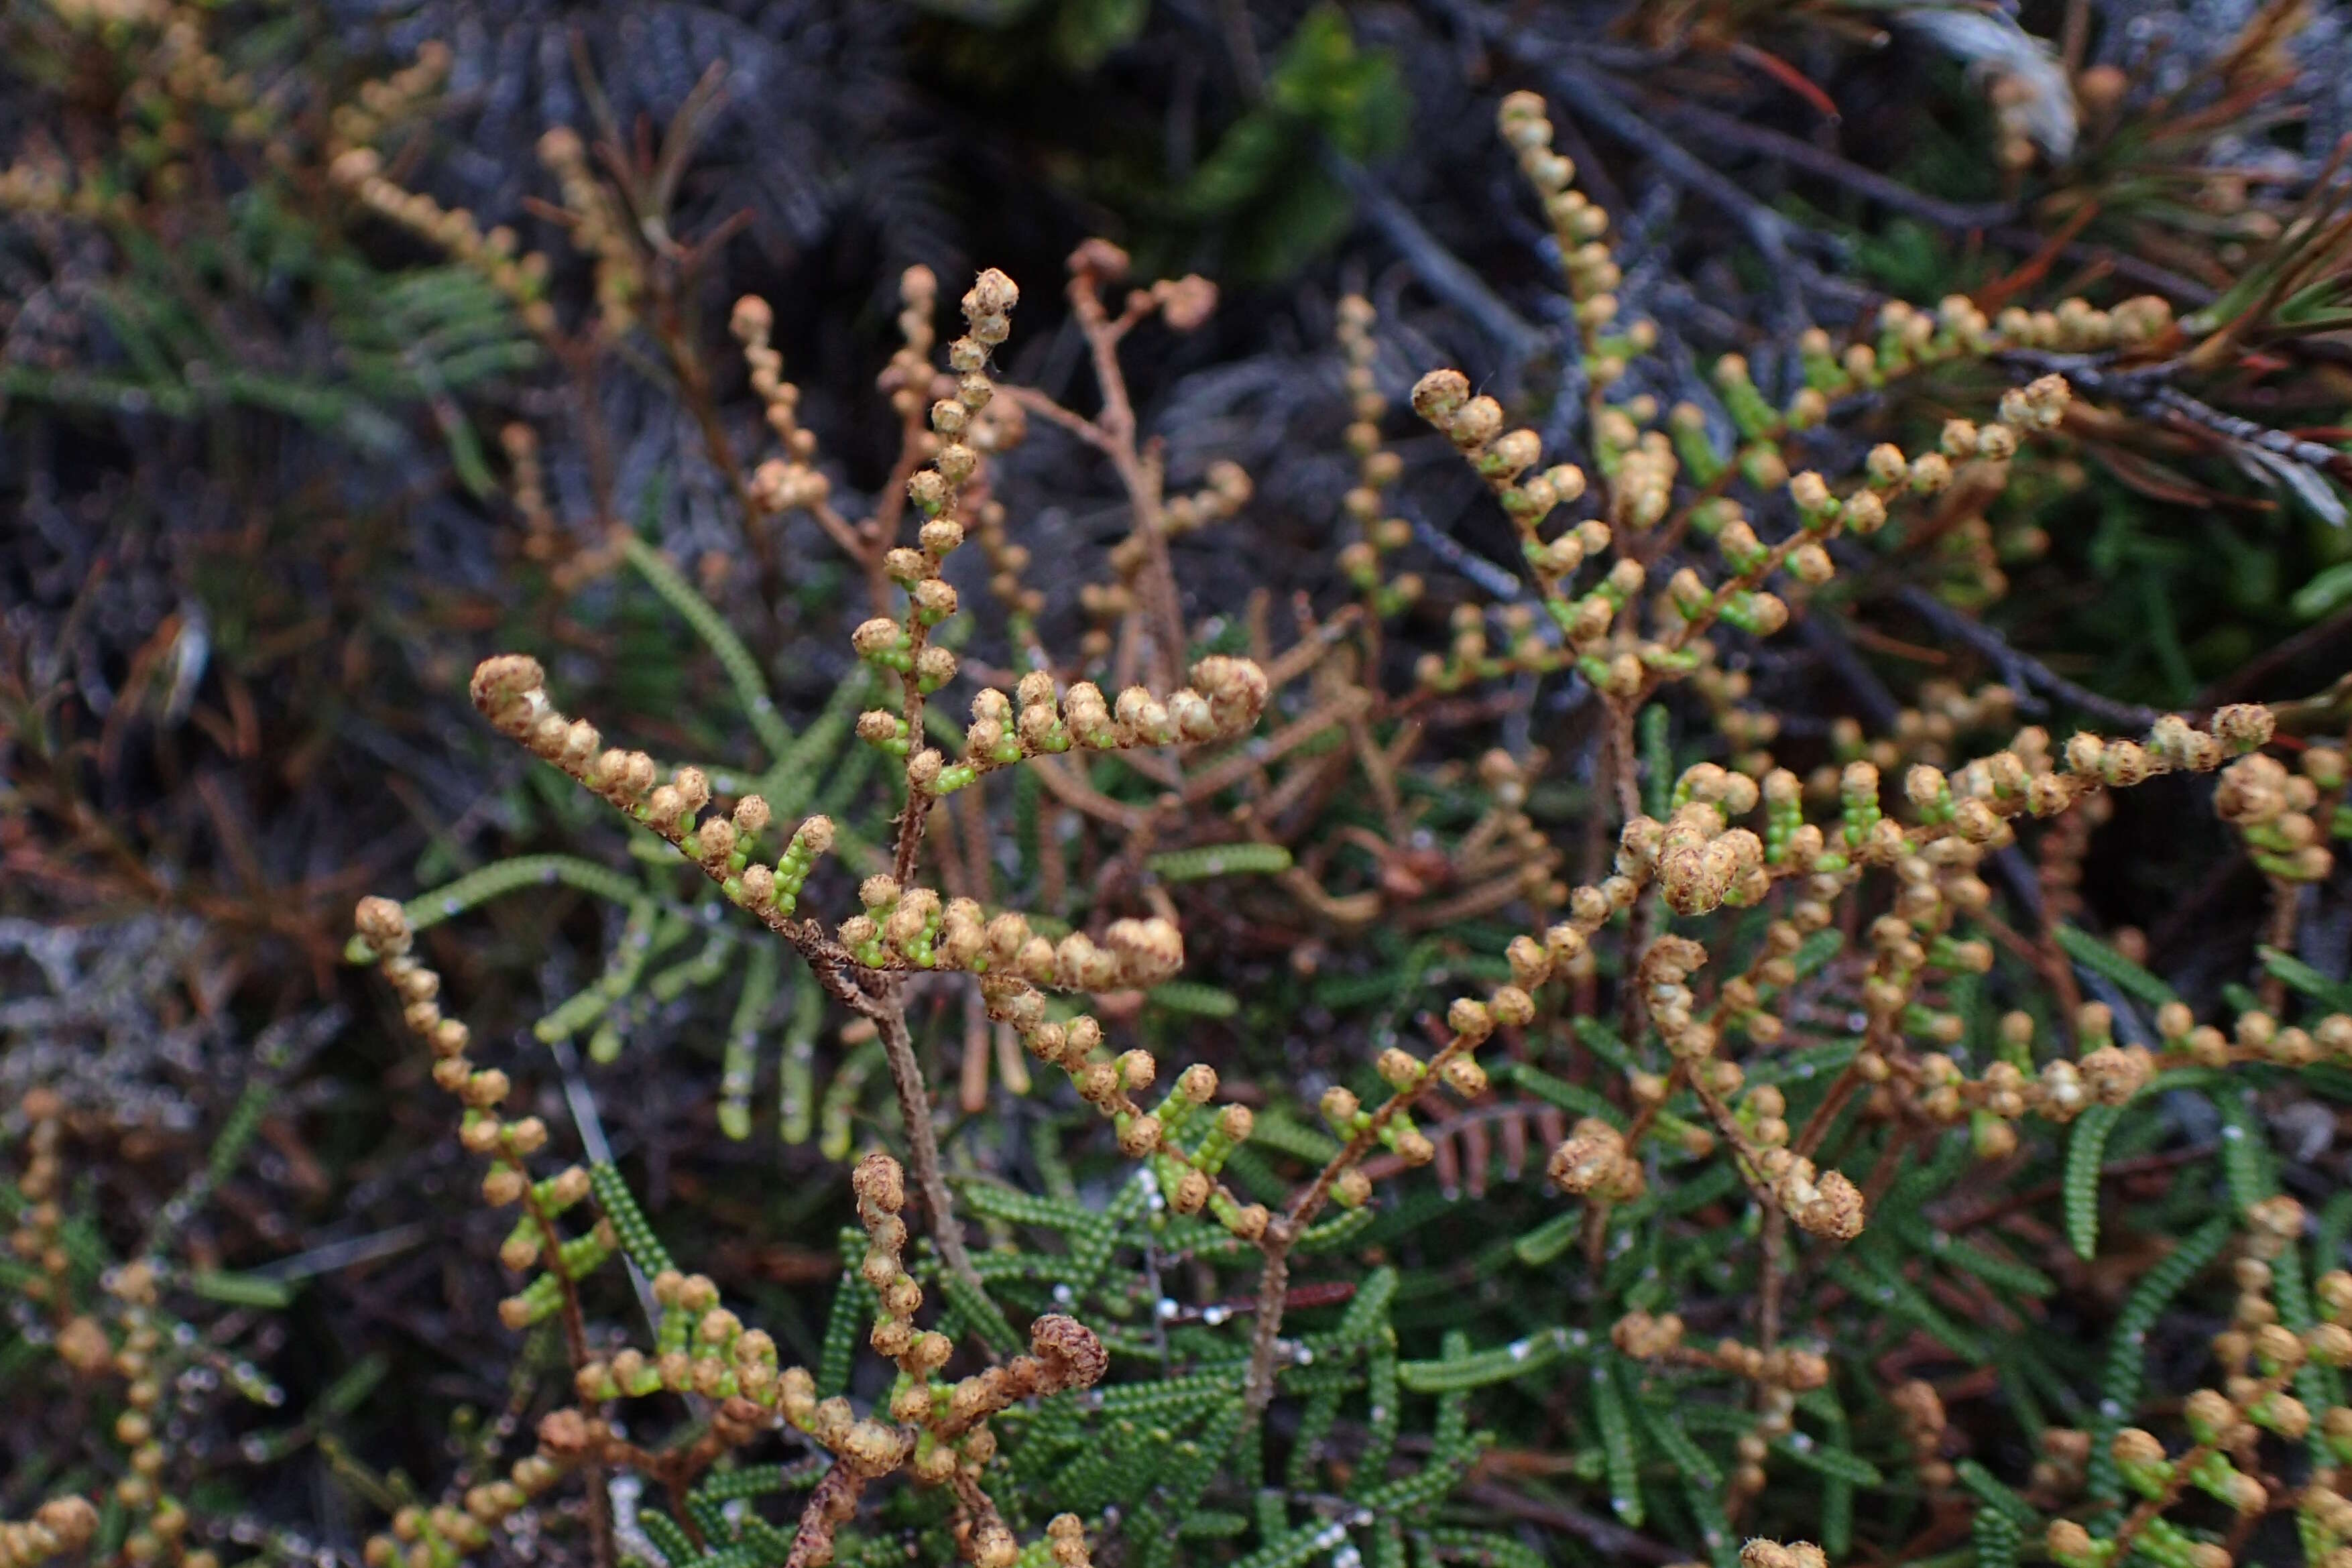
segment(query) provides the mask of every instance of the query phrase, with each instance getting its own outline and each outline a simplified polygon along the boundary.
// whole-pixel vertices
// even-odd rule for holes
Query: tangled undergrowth
[[[416,145],[454,57],[438,47],[301,125],[315,175],[269,188],[436,257],[418,276],[481,374],[548,367],[564,393],[516,401],[489,455],[442,379],[379,383],[423,398],[530,595],[464,624],[507,647],[473,667],[472,706],[524,758],[433,742],[482,774],[509,855],[438,828],[413,895],[362,897],[344,956],[398,1042],[378,1091],[437,1130],[412,1159],[363,1161],[351,1210],[425,1193],[435,1219],[289,1247],[243,1167],[323,1208],[331,1184],[292,1127],[298,1072],[345,1021],[331,1008],[288,1019],[226,1070],[201,920],[125,923],[104,970],[67,934],[4,922],[8,1254],[0,1563],[656,1563],[666,1568],[1420,1563],[2344,1568],[2352,1559],[2352,1205],[2335,1145],[2352,1084],[2352,993],[2333,842],[2351,832],[2343,689],[2235,692],[2160,711],[2092,691],[1998,630],[2100,462],[2137,489],[2224,453],[2248,485],[2339,515],[2336,436],[2257,420],[2300,352],[2323,361],[2352,234],[2331,163],[2218,300],[2041,280],[2098,209],[2059,181],[2039,215],[2070,228],[2014,275],[1706,354],[1654,312],[1655,256],[1599,197],[1542,95],[1501,93],[1494,119],[1531,250],[1557,266],[1553,330],[1498,377],[1445,367],[1370,289],[1339,296],[1314,353],[1334,391],[1310,574],[1288,556],[1259,478],[1210,439],[1156,434],[1129,376],[1218,323],[1218,287],[1197,274],[1149,281],[1105,238],[1068,254],[1056,349],[1019,374],[1024,279],[979,270],[942,348],[938,275],[899,273],[894,346],[855,438],[817,423],[779,344],[783,301],[733,299],[724,358],[697,330],[719,233],[684,238],[668,222],[703,100],[660,140],[545,132],[547,249],[420,188]],[[613,381],[661,386],[738,549],[679,559],[632,515]],[[284,105],[221,64],[192,11],[60,6],[58,26],[156,30],[157,93],[269,146]],[[38,734],[11,803],[72,831],[61,852],[11,826],[11,862],[64,883],[140,857],[76,792],[84,747],[28,696]],[[0,202],[55,223],[126,221],[126,161],[11,171]],[[450,1370],[411,1385],[352,1323],[418,1301]],[[2049,152],[2021,71],[1990,93],[2000,164],[2014,177]],[[2181,932],[2131,923],[2185,849],[2219,869],[2168,898]],[[2217,71],[2252,81],[2293,30],[2265,11]],[[1632,23],[1704,49],[1725,17],[1639,11]],[[1474,317],[1499,299],[1423,256],[1426,286]],[[380,1411],[432,1406],[437,1441],[416,1448]],[[343,1313],[306,1313],[306,1286],[360,1278]],[[872,475],[827,445],[890,433]],[[320,1074],[317,1117],[369,1120]],[[1051,497],[1098,525],[1079,552]]]

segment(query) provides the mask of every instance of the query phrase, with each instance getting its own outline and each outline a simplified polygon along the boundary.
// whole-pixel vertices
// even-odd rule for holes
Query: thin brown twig
[[[562,1236],[528,1183],[522,1188],[522,1204],[539,1233],[549,1272],[556,1279],[562,1295],[561,1318],[568,1358],[575,1373],[590,1361],[590,1349],[577,1285],[562,1262]],[[611,1568],[615,1559],[613,1523],[604,1468],[600,1462],[586,1467],[593,1568]]]
[[[1104,438],[1101,444],[1127,492],[1137,534],[1144,543],[1146,603],[1150,609],[1160,678],[1164,688],[1175,685],[1187,643],[1179,596],[1166,539],[1161,509],[1162,474],[1157,457],[1138,449],[1137,422],[1118,357],[1118,344],[1140,315],[1135,307],[1114,319],[1100,299],[1100,284],[1114,279],[1097,267],[1108,258],[1090,245],[1075,253],[1067,295],[1091,355],[1103,405],[1093,422]],[[1140,296],[1148,309],[1150,296]]]
[[[946,1266],[977,1295],[985,1291],[967,1250],[940,1163],[929,1093],[907,1027],[901,980],[887,980],[872,992],[861,991],[857,1010],[877,1024],[906,1127],[910,1165],[926,1208],[930,1233]]]
[[[1477,1040],[1468,1034],[1454,1034],[1429,1061],[1421,1075],[1409,1086],[1396,1091],[1378,1108],[1278,1218],[1269,1224],[1260,1245],[1265,1262],[1257,1292],[1259,1310],[1244,1393],[1245,1419],[1255,1419],[1271,1401],[1289,1251],[1328,1199],[1335,1184],[1346,1171],[1360,1162],[1391,1122],[1407,1112],[1442,1081],[1444,1067],[1474,1048]]]

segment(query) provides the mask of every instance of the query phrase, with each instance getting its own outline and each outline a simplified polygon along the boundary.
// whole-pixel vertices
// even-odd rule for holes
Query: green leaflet
[[[1979,1462],[1971,1458],[1961,1458],[1955,1463],[1955,1471],[1962,1485],[1990,1509],[2003,1513],[2021,1528],[2033,1528],[2039,1524],[2039,1515],[2019,1494],[1997,1479]]]
[[[1456,1451],[1467,1445],[1468,1437],[1467,1417],[1468,1396],[1467,1387],[1448,1387],[1440,1391],[1433,1443],[1440,1452]],[[1444,1364],[1459,1364],[1471,1359],[1467,1336],[1462,1330],[1451,1328],[1445,1331],[1441,1344],[1441,1359]]]
[[[1294,1249],[1297,1253],[1307,1255],[1331,1252],[1347,1246],[1371,1225],[1378,1214],[1370,1207],[1342,1212],[1332,1218],[1311,1227],[1301,1234]]]
[[[2210,1096],[2223,1121],[2220,1132],[2221,1164],[2232,1204],[2242,1212],[2276,1193],[2276,1180],[2263,1128],[2252,1106],[2240,1093],[2226,1092]]]
[[[2293,989],[2333,1010],[2352,1012],[2352,985],[2329,979],[2318,970],[2286,953],[2263,945],[2256,950],[2265,971]]]
[[[1688,1213],[1723,1199],[1743,1186],[1738,1171],[1728,1162],[1717,1162],[1699,1170],[1686,1180],[1677,1182],[1674,1189],[1662,1199],[1660,1206],[1663,1212],[1670,1214]]]
[[[2261,1141],[2261,1119],[2254,1107],[2243,1101],[2224,1101],[2223,1157],[2232,1199],[2242,1209],[2277,1192],[2277,1179],[2269,1147]],[[2299,1333],[2309,1330],[2315,1322],[2300,1244],[2289,1243],[2271,1261],[2273,1275],[2272,1293],[2283,1325]],[[2312,1409],[2325,1409],[2344,1402],[2342,1371],[2313,1360],[2297,1370],[2293,1391]],[[2306,1439],[2315,1465],[2330,1463],[2326,1436],[2315,1427]]]
[[[1390,1333],[1387,1325],[1389,1312],[1396,1297],[1400,1276],[1393,1267],[1381,1267],[1367,1276],[1351,1298],[1338,1333],[1342,1342],[1369,1343]]]
[[[1318,978],[1312,992],[1316,1003],[1339,1010],[1349,1010],[1379,1003],[1392,1008],[1402,1006],[1422,985],[1427,972],[1445,951],[1445,945],[1433,938],[1425,938],[1399,953],[1392,943],[1377,948],[1384,966],[1365,974],[1337,974]]]
[[[1170,852],[1151,856],[1146,863],[1151,873],[1164,881],[1178,882],[1200,880],[1222,875],[1252,873],[1269,874],[1290,869],[1292,862],[1289,851],[1281,845],[1242,842]]]
[[[1148,1445],[1143,1458],[1160,1476],[1160,1485],[1134,1516],[1136,1525],[1128,1537],[1138,1543],[1140,1562],[1164,1568],[1171,1564],[1176,1534],[1166,1524],[1190,1516],[1233,1448],[1243,1427],[1244,1402],[1238,1394],[1213,1412],[1196,1439],[1174,1444],[1172,1453],[1163,1445]]]
[[[1375,1483],[1381,1479],[1394,1439],[1396,1418],[1394,1335],[1388,1315],[1396,1297],[1399,1276],[1392,1267],[1375,1270],[1357,1290],[1332,1339],[1334,1353],[1351,1352],[1361,1346],[1387,1363],[1377,1386],[1367,1386],[1371,1411],[1366,1417],[1373,1434],[1359,1461]],[[1293,1441],[1288,1483],[1294,1490],[1311,1490],[1317,1479],[1316,1465],[1344,1396],[1354,1390],[1351,1385],[1335,1383],[1312,1394]],[[1358,1480],[1359,1491],[1367,1483]]]
[[[1677,1478],[1684,1500],[1697,1526],[1712,1568],[1738,1568],[1738,1537],[1735,1534],[1717,1490],[1702,1484],[1697,1478],[1686,1473]]]
[[[978,1291],[951,1270],[941,1269],[936,1283],[946,1301],[961,1313],[968,1324],[992,1351],[1006,1355],[1020,1354],[1026,1346],[1026,1338],[1013,1328],[996,1303],[982,1291]]]
[[[724,1541],[731,1538],[735,1532],[728,1528],[724,1505],[719,1500],[690,1493],[684,1500],[685,1511],[705,1542]],[[709,1563],[709,1554],[692,1560],[699,1563]]]
[[[779,1066],[778,1098],[778,1136],[782,1143],[794,1145],[805,1144],[814,1132],[816,1109],[814,1085],[814,1043],[824,1018],[824,996],[820,987],[813,983],[798,983],[793,988],[793,1004],[785,1028]]]
[[[1842,1559],[1851,1551],[1855,1516],[1855,1486],[1849,1480],[1833,1475],[1825,1478],[1822,1486],[1822,1512],[1820,1542],[1825,1551]],[[1801,1405],[1822,1419],[1836,1447],[1852,1448],[1850,1427],[1844,1409],[1836,1397],[1833,1384],[1805,1397]]]
[[[1386,1481],[1389,1464],[1395,1448],[1402,1417],[1399,1366],[1391,1329],[1376,1343],[1367,1361],[1365,1385],[1365,1438],[1356,1460],[1356,1478],[1349,1495],[1360,1498],[1366,1490]]]
[[[1878,1208],[1878,1218],[1889,1221],[1901,1215],[1916,1215],[1924,1203],[1949,1188],[1959,1174],[1977,1161],[1966,1131],[1956,1129],[1943,1137],[1933,1159],[1903,1174]]]
[[[2024,1533],[2018,1521],[2000,1509],[1986,1506],[1979,1510],[1970,1521],[1971,1540],[1976,1554],[1976,1568],[2016,1568]]]
[[[2110,1450],[2114,1437],[2137,1407],[2145,1367],[2145,1341],[2174,1298],[2222,1252],[2236,1225],[2232,1216],[2216,1216],[2183,1239],[2171,1254],[2148,1270],[2133,1290],[2113,1329],[2106,1366],[2099,1385],[2099,1401],[2089,1467],[2087,1491],[2095,1501],[2113,1502],[2122,1497],[2121,1478]]]
[[[874,1292],[854,1268],[845,1270],[831,1304],[814,1381],[819,1397],[828,1397],[846,1391],[851,1369],[877,1302]],[[864,1245],[862,1232],[845,1236],[845,1254],[854,1258],[858,1254],[851,1249]]]
[[[2121,1105],[2095,1104],[2076,1117],[2069,1140],[2062,1186],[2064,1220],[2069,1241],[2077,1255],[2087,1260],[2095,1256],[2100,1218],[2099,1210],[2101,1169],[2106,1141],[2126,1108]]]
[[[1183,1540],[1230,1539],[1248,1533],[1254,1526],[1250,1517],[1239,1513],[1204,1509],[1197,1511],[1178,1525],[1178,1534]],[[1050,1562],[1050,1553],[1040,1562]]]
[[[2010,1401],[2019,1423],[2034,1431],[2053,1422],[2048,1405],[2054,1402],[2070,1413],[2080,1408],[2080,1400],[2072,1387],[2063,1383],[2025,1338],[2010,1338],[1998,1347],[1993,1366],[2005,1397]],[[2053,1400],[2044,1400],[2040,1390],[2051,1391]]]
[[[656,925],[659,911],[650,899],[633,904],[621,936],[608,958],[606,968],[598,980],[559,1005],[532,1025],[535,1037],[547,1044],[568,1039],[604,1017],[617,1000],[628,995],[635,988],[658,941]],[[601,1040],[592,1044],[590,1054],[593,1060],[607,1061],[617,1051],[617,1040],[611,1051],[603,1049]]]
[[[1098,1409],[1110,1419],[1146,1419],[1178,1423],[1236,1396],[1242,1389],[1241,1368],[1236,1367],[1191,1375],[1161,1381],[1124,1385],[1102,1391]]]
[[[1443,1221],[1447,1216],[1460,1213],[1460,1200],[1447,1197],[1433,1186],[1412,1188],[1385,1198],[1380,1211],[1361,1243],[1388,1245]]]
[[[622,549],[625,559],[687,623],[716,656],[734,692],[737,708],[751,725],[771,763],[782,758],[792,747],[793,738],[779,716],[759,665],[728,623],[685,580],[660,552],[632,532],[623,537]]]
[[[1685,1432],[1672,1403],[1639,1396],[1637,1393],[1630,1400],[1653,1444],[1675,1465],[1685,1479],[1707,1490],[1719,1489],[1724,1479],[1720,1468]]]
[[[2300,1070],[2301,1082],[2314,1091],[2340,1103],[2352,1103],[2352,1071],[2337,1063],[2321,1061],[2312,1063]]]
[[[1833,926],[1809,935],[1791,956],[1792,966],[1800,977],[1813,974],[1843,949],[1845,944],[1844,935]]]
[[[1548,1558],[1514,1538],[1496,1531],[1434,1526],[1417,1532],[1427,1549],[1426,1554],[1441,1561],[1454,1561],[1475,1564],[1481,1568],[1549,1568]]]
[[[1545,1102],[1577,1115],[1595,1117],[1622,1131],[1630,1124],[1625,1113],[1603,1096],[1592,1091],[1555,1077],[1520,1061],[1508,1062],[1498,1073]]]
[[[723,926],[711,932],[704,945],[688,958],[668,966],[652,975],[646,986],[646,994],[657,1003],[671,1002],[687,990],[709,985],[724,973],[740,938],[740,933]],[[761,949],[773,952],[772,944],[760,944]]]
[[[1972,1333],[1955,1322],[1905,1278],[1874,1257],[1865,1262],[1862,1257],[1852,1253],[1832,1260],[1828,1268],[1831,1276],[1861,1296],[1885,1306],[1892,1314],[1907,1319],[1966,1360],[1980,1364],[1988,1358],[1984,1346]]]
[[[876,754],[869,747],[848,745],[856,717],[873,696],[877,679],[874,672],[861,664],[844,677],[820,714],[776,759],[771,769],[759,782],[782,831],[790,832],[785,825],[807,809],[821,783],[845,794],[860,784]]]
[[[1622,1523],[1639,1528],[1646,1516],[1641,1491],[1637,1451],[1626,1402],[1612,1367],[1617,1359],[1612,1354],[1597,1360],[1589,1372],[1593,1422],[1602,1444],[1612,1510]]]
[[[1582,1048],[1611,1067],[1620,1071],[1628,1071],[1633,1064],[1633,1054],[1609,1026],[1598,1019],[1580,1017],[1573,1022],[1577,1041]]]
[[[1153,988],[1146,995],[1149,1001],[1171,1012],[1198,1017],[1227,1019],[1236,1016],[1241,1009],[1240,1000],[1230,992],[1197,981],[1171,980]]]
[[[1773,1450],[1807,1468],[1857,1487],[1876,1487],[1885,1484],[1885,1478],[1876,1467],[1847,1449],[1825,1447],[1812,1440],[1803,1432],[1795,1432],[1772,1442]]]
[[[976,1180],[963,1185],[960,1194],[966,1207],[981,1216],[1013,1223],[1066,1231],[1090,1227],[1099,1217],[1077,1203],[1032,1196],[998,1183]]]
[[[1405,1361],[1398,1365],[1399,1381],[1405,1389],[1418,1393],[1454,1393],[1511,1380],[1542,1369],[1585,1344],[1587,1337],[1580,1331],[1557,1328],[1489,1350],[1473,1353],[1465,1348],[1463,1354],[1431,1361]]]
[[[563,884],[627,906],[645,898],[646,889],[629,877],[590,861],[569,855],[552,853],[515,856],[483,867],[442,886],[416,895],[402,905],[412,930],[425,929],[492,900],[530,888]],[[356,964],[373,963],[376,956],[355,936],[345,945],[345,960]]]
[[[1580,1207],[1556,1215],[1533,1230],[1525,1233],[1513,1241],[1512,1248],[1520,1261],[1531,1267],[1538,1267],[1552,1260],[1574,1243],[1585,1222],[1586,1211]]]
[[[2295,591],[2288,604],[2297,616],[2308,621],[2316,621],[2352,598],[2352,562],[2339,562],[2324,568]]]
[[[295,1297],[295,1285],[262,1275],[215,1270],[199,1270],[187,1276],[187,1286],[194,1293],[209,1300],[237,1305],[275,1309],[289,1306]]]
[[[1670,738],[1671,714],[1665,704],[1654,702],[1643,706],[1638,720],[1641,756],[1644,776],[1642,782],[1644,811],[1662,821],[1670,814],[1670,797],[1675,781],[1674,759]]]
[[[1961,1272],[1971,1274],[2016,1294],[2043,1299],[2057,1292],[2057,1283],[2039,1270],[1936,1228],[1916,1216],[1906,1216],[1890,1227],[1905,1243],[1922,1256]]]
[[[1343,1518],[1318,1518],[1290,1528],[1233,1563],[1233,1568],[1301,1568],[1315,1558],[1336,1552],[1349,1542],[1349,1520]],[[1443,1452],[1420,1472],[1375,1489],[1362,1500],[1362,1511],[1375,1525],[1434,1501],[1451,1489],[1459,1476],[1460,1465]]]
[[[1117,1248],[1120,1229],[1144,1213],[1149,1199],[1140,1169],[1128,1178],[1101,1214],[1074,1233],[1066,1282],[1074,1292],[1081,1296],[1094,1286]]]
[[[1299,1417],[1286,1474],[1286,1484],[1291,1490],[1303,1492],[1320,1489],[1323,1453],[1331,1429],[1338,1417],[1344,1389],[1335,1386],[1319,1389],[1309,1397]],[[1264,1492],[1261,1496],[1281,1497],[1279,1492]]]
[[[2344,1266],[2347,1239],[2352,1235],[2352,1188],[2330,1196],[2320,1207],[2314,1244],[2314,1267],[2321,1271]]]
[[[638,1511],[637,1519],[638,1526],[671,1563],[685,1563],[695,1562],[700,1557],[683,1526],[663,1511],[648,1507]]]
[[[1858,1051],[1860,1043],[1857,1040],[1844,1040],[1771,1057],[1759,1062],[1748,1082],[1785,1087],[1811,1082],[1825,1084],[1848,1065]]]
[[[1346,185],[1318,154],[1325,147],[1359,161],[1394,145],[1403,133],[1411,102],[1392,57],[1383,49],[1358,47],[1347,12],[1335,4],[1307,9],[1270,73],[1265,101],[1231,123],[1174,194],[1178,211],[1193,222],[1214,222],[1232,232],[1234,260],[1243,270],[1265,280],[1286,276],[1342,236],[1354,219],[1354,204]]]
[[[840,1063],[824,1089],[818,1113],[818,1148],[828,1161],[847,1161],[856,1136],[853,1123],[860,1095],[867,1080],[886,1065],[881,1041],[877,1038],[856,1045]]]
[[[216,1188],[228,1180],[243,1159],[260,1124],[264,1113],[280,1087],[275,1073],[260,1072],[247,1084],[223,1123],[207,1155],[205,1179],[206,1186]]]
[[[2074,962],[2105,977],[2135,999],[2152,1007],[2159,1007],[2178,999],[2174,992],[2153,974],[2076,926],[2061,924],[2053,928],[2055,941]]]
[[[1250,1139],[1252,1147],[1290,1155],[1318,1166],[1326,1164],[1340,1153],[1340,1145],[1321,1130],[1309,1127],[1275,1111],[1257,1116]]]
[[[722,1064],[719,1124],[724,1134],[735,1142],[748,1138],[751,1129],[750,1098],[756,1072],[760,1033],[778,988],[781,946],[771,941],[753,944],[734,1011],[728,1026]]]
[[[768,1464],[740,1467],[734,1469],[712,1472],[694,1491],[697,1498],[720,1502],[814,1485],[822,1476],[827,1464],[821,1460],[805,1460],[789,1464]]]
[[[640,1210],[625,1178],[611,1163],[599,1161],[589,1166],[590,1189],[600,1209],[612,1223],[624,1254],[647,1276],[656,1275],[676,1267]]]

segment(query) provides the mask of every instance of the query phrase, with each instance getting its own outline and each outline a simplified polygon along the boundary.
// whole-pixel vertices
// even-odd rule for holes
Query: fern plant
[[[528,419],[488,447],[448,425],[540,595],[469,685],[565,836],[402,899],[364,899],[349,948],[442,1094],[510,1286],[492,1314],[515,1350],[503,1406],[407,1476],[337,1448],[373,1568],[530,1557],[738,1568],[961,1559],[981,1564],[1739,1563],[2327,1564],[2352,1552],[2352,1277],[2341,1265],[2352,1207],[2273,1145],[2352,1084],[2352,992],[2299,953],[2326,903],[2347,772],[2325,704],[2123,713],[2010,646],[1973,614],[2008,590],[1992,517],[2130,412],[2114,377],[2228,349],[2228,329],[2147,297],[1998,308],[1960,296],[1791,335],[1786,369],[1728,353],[1675,406],[1642,389],[1676,346],[1635,308],[1633,262],[1536,94],[1504,96],[1496,124],[1558,271],[1559,399],[1526,424],[1463,370],[1391,362],[1419,345],[1355,295],[1335,311],[1331,380],[1345,392],[1328,583],[1293,606],[1189,581],[1203,555],[1247,561],[1267,511],[1238,465],[1177,470],[1126,381],[1139,346],[1209,323],[1217,290],[1199,276],[1147,280],[1105,239],[1071,255],[1063,299],[1087,402],[1013,376],[1013,278],[981,271],[941,346],[936,275],[908,268],[881,392],[896,457],[865,496],[809,420],[762,299],[729,313],[750,408],[723,407],[693,310],[718,236],[671,232],[676,180],[706,101],[634,149],[553,131],[540,155],[593,288],[574,298],[518,236],[410,188],[406,149],[439,75],[436,53],[328,122],[325,191],[445,256],[360,344],[440,331],[486,375],[552,366],[592,452],[613,446],[597,377],[617,363],[673,392],[717,484],[744,630],[717,606],[730,563],[677,565],[615,507],[611,471],[551,483]],[[179,1221],[221,1199],[274,1092],[262,1078],[230,1103],[203,1173],[142,1237],[109,1221],[102,1130],[45,1084],[12,1110],[5,1379],[102,1433],[4,1492],[10,1563],[86,1552],[208,1568],[241,1536],[184,1404],[284,1281],[213,1266]],[[2119,797],[2158,780],[2217,818],[2269,911],[2251,964],[2201,1009],[2080,896],[2094,833]],[[470,1026],[484,911],[562,887],[604,910],[600,977],[547,1003],[515,1045]],[[647,604],[718,673],[606,727],[569,711],[577,643]],[[602,1124],[634,1094],[695,1078],[747,1201]],[[1100,562],[1041,561],[1025,464],[1118,490]],[[1950,675],[1890,688],[1843,639],[1887,596],[1955,638]],[[1338,99],[1265,110],[1280,152],[1374,78],[1320,18],[1283,79]],[[1517,564],[1471,571],[1412,521],[1414,491],[1454,481]],[[1843,653],[1857,715],[1774,681],[1777,652],[1806,635]],[[813,1290],[769,1291],[726,1243],[781,1209]],[[660,1051],[662,1017],[709,1037],[717,1069]],[[2069,703],[2129,736],[2027,723]],[[775,1075],[777,1150],[753,1097]]]

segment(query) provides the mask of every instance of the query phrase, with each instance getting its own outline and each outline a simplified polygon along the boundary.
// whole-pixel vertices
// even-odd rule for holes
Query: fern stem
[[[879,995],[869,996],[861,1010],[876,1022],[898,1096],[906,1130],[911,1166],[928,1213],[931,1232],[944,1263],[978,1297],[987,1294],[969,1256],[940,1164],[929,1092],[906,1024],[903,994],[898,985],[891,982]]]

